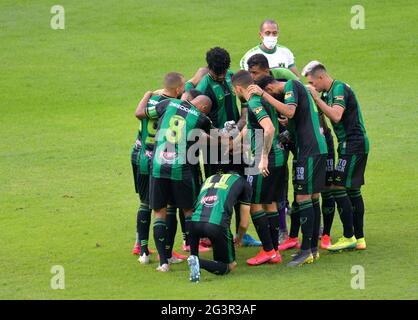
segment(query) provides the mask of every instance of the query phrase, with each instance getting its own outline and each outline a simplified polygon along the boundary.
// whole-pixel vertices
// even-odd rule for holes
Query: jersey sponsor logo
[[[218,202],[218,196],[216,195],[212,195],[214,196],[205,196],[201,199],[200,204],[201,204],[207,207],[211,207],[215,206]]]
[[[145,153],[144,153],[146,157],[151,158],[153,157],[153,151],[147,150],[145,150]]]
[[[288,99],[292,97],[293,96],[293,92],[291,91],[289,91],[285,93],[285,99]]]
[[[160,154],[160,156],[165,163],[170,164],[174,163],[175,158],[176,160],[177,154],[178,153],[174,152],[161,151]]]
[[[257,116],[259,112],[260,113],[263,109],[263,107],[258,107],[254,109],[254,112]]]
[[[333,99],[338,100],[344,100],[344,96],[335,96],[335,98]]]
[[[160,102],[161,101],[153,100],[149,100],[148,103],[149,104],[154,106]]]
[[[180,104],[173,102],[171,102],[171,105],[176,108],[186,112],[189,113],[193,114],[193,115],[197,116],[200,114],[195,110],[194,110],[187,108],[184,106]]]

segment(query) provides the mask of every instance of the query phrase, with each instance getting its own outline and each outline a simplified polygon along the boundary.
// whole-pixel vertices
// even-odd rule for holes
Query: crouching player
[[[239,246],[248,228],[252,190],[250,186],[243,177],[230,171],[228,174],[216,174],[211,176],[207,179],[202,187],[191,219],[190,226],[191,255],[188,259],[190,270],[190,280],[193,282],[199,282],[200,278],[200,268],[212,273],[219,275],[223,275],[233,271],[236,265],[233,235],[230,230],[231,219],[234,206],[240,202],[240,224],[238,230],[237,243]],[[198,254],[199,239],[204,237],[210,239],[213,249],[213,260],[207,260],[199,258]]]

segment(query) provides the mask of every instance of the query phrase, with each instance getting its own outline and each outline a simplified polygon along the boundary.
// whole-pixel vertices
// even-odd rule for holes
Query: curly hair
[[[219,47],[214,47],[216,48],[211,48],[206,54],[206,59],[208,66],[209,69],[217,75],[219,75],[223,74],[229,69],[231,60],[230,61],[230,56],[228,52],[224,49]]]

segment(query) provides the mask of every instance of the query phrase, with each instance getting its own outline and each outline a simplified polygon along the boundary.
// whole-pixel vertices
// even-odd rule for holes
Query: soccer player
[[[298,240],[297,235],[295,238],[289,239],[286,220],[286,212],[288,205],[288,167],[287,163],[289,152],[292,148],[292,143],[284,143],[285,151],[285,181],[284,187],[277,202],[278,202],[280,223],[279,230],[279,241],[281,248],[285,250],[298,245]],[[269,69],[269,63],[267,58],[262,54],[254,54],[247,61],[249,71],[252,77],[256,82],[266,76],[272,76],[279,81],[298,80],[298,77],[293,72],[286,68],[281,68]],[[286,127],[282,125],[283,119],[279,119],[279,132],[282,133],[286,131]]]
[[[242,58],[240,62],[240,69],[248,70],[247,62],[249,58],[255,54],[263,54],[268,60],[270,69],[279,68],[285,68],[289,69],[299,78],[299,73],[296,67],[293,53],[287,48],[283,46],[277,44],[277,41],[279,33],[279,28],[277,23],[273,20],[267,19],[262,22],[259,29],[259,36],[262,41],[259,45],[247,51],[247,52]]]
[[[255,82],[266,76],[273,76],[276,80],[280,81],[295,80],[299,79],[293,72],[286,68],[281,67],[272,69],[270,69],[268,60],[265,55],[261,54],[254,54],[247,60],[248,70]]]
[[[247,260],[248,265],[257,265],[268,262],[281,263],[281,256],[278,250],[279,215],[277,211],[277,200],[284,181],[284,156],[283,147],[278,140],[278,116],[274,108],[269,104],[258,96],[250,94],[248,89],[254,82],[249,71],[241,70],[233,76],[232,81],[235,91],[240,98],[248,101],[248,115],[247,128],[250,136],[251,150],[257,172],[249,173],[247,178],[252,187],[253,191],[251,202],[251,217],[263,246],[263,249],[253,258]],[[264,139],[257,139],[261,131]]]
[[[325,189],[321,194],[321,201],[322,199],[321,209],[323,221],[323,229],[321,237],[320,246],[323,249],[328,249],[331,245],[331,238],[330,234],[335,212],[335,201],[332,190],[332,185],[334,170],[335,158],[334,143],[332,134],[331,130],[328,125],[322,112],[320,112],[320,118],[321,126],[326,140],[328,153],[327,158],[326,174]]]
[[[188,233],[190,217],[200,184],[197,165],[191,162],[189,150],[193,144],[189,137],[195,133],[195,129],[201,129],[208,134],[211,128],[211,121],[206,115],[211,110],[211,100],[206,96],[200,95],[191,101],[173,100],[160,102],[152,109],[147,109],[147,117],[154,119],[158,118],[158,124],[156,142],[152,164],[150,184],[150,206],[154,211],[155,219],[153,228],[155,241],[160,259],[160,263],[156,271],[167,272],[169,268],[166,248],[167,232],[166,227],[167,205],[183,209],[186,219],[186,231]],[[152,92],[145,95],[151,96]]]
[[[136,142],[132,149],[131,157],[132,161],[134,175],[135,187],[136,191],[139,195],[140,205],[137,215],[136,235],[136,240],[133,251],[133,254],[137,255],[141,254],[139,258],[140,263],[149,263],[149,251],[148,247],[149,235],[149,231],[151,219],[151,211],[149,207],[149,185],[150,163],[153,155],[153,151],[155,140],[154,140],[157,128],[157,120],[145,118],[141,115],[140,101],[134,115],[140,120],[140,124]],[[146,102],[148,107],[152,107],[159,102],[168,99],[176,99],[183,93],[185,82],[183,75],[175,72],[167,74],[164,79],[164,88],[160,94],[152,95]]]
[[[208,72],[197,85],[196,89],[209,97],[212,102],[212,109],[208,116],[212,121],[214,128],[223,129],[227,121],[234,121],[238,130],[242,130],[246,123],[246,115],[247,111],[246,104],[241,104],[241,115],[237,105],[237,101],[235,93],[233,89],[231,80],[233,72],[229,70],[231,61],[228,51],[220,47],[210,48],[206,54],[206,60],[208,68]],[[206,177],[210,176],[219,172],[224,173],[233,170],[243,174],[243,161],[238,164],[233,164],[233,156],[224,157],[222,148],[209,148],[209,150],[204,150],[204,155],[208,162],[204,167]],[[248,234],[245,234],[243,242],[243,246],[258,246],[262,244],[256,240]],[[236,218],[236,231],[238,230],[240,213],[239,215],[240,205],[235,206]],[[212,156],[215,154],[219,156]]]
[[[241,207],[240,213],[241,217],[236,241],[239,246],[248,227],[252,189],[245,178],[233,172],[229,172],[226,174],[219,174],[213,175],[207,178],[200,191],[190,223],[191,254],[188,259],[190,270],[190,280],[193,282],[199,282],[200,278],[200,268],[207,270],[209,272],[219,275],[224,275],[233,271],[236,265],[233,235],[230,230],[233,207],[238,203]],[[206,237],[210,239],[213,249],[213,260],[207,260],[198,257],[198,250],[199,238]]]
[[[319,258],[318,244],[320,221],[319,193],[324,190],[327,149],[325,138],[321,133],[318,111],[312,97],[306,88],[300,81],[290,80],[285,83],[279,82],[269,75],[258,82],[260,86],[254,85],[249,88],[249,93],[259,95],[276,108],[279,113],[288,118],[288,129],[296,145],[297,154],[294,160],[293,171],[294,189],[298,213],[300,217],[303,238],[300,252],[294,256],[293,260],[288,263],[289,267],[310,263]],[[284,95],[284,104],[276,99],[273,95]]]
[[[338,146],[337,150],[338,158],[333,177],[334,195],[343,225],[344,230],[343,235],[336,243],[327,249],[331,251],[338,251],[346,249],[366,249],[363,226],[364,222],[364,204],[360,189],[364,182],[364,176],[369,150],[369,140],[367,136],[359,103],[355,94],[349,85],[341,81],[333,79],[328,73],[324,65],[317,61],[312,61],[304,68],[304,72],[310,85],[309,89],[313,96],[316,104],[331,121],[335,133],[338,141]],[[322,92],[322,98],[318,96],[316,92]]]

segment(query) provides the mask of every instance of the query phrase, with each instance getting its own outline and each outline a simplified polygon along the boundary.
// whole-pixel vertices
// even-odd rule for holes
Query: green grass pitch
[[[70,1],[21,1],[1,0],[0,8],[0,299],[369,299],[418,298],[417,267],[418,162],[417,33],[416,22],[418,8],[415,1],[269,1],[163,1],[110,0]],[[327,66],[333,76],[351,84],[358,96],[371,142],[371,149],[363,191],[366,207],[365,227],[368,251],[337,254],[322,253],[319,263],[290,270],[283,265],[246,266],[245,259],[258,252],[253,248],[242,248],[237,253],[239,264],[234,274],[219,278],[202,271],[202,281],[197,285],[189,282],[187,264],[175,265],[169,274],[157,274],[155,261],[149,266],[140,266],[131,252],[134,239],[138,199],[134,192],[129,155],[138,128],[133,112],[144,91],[161,87],[161,79],[166,72],[179,71],[190,77],[199,66],[204,66],[206,50],[217,45],[226,48],[231,54],[233,70],[237,70],[240,57],[258,42],[256,29],[264,18],[274,18],[279,22],[281,31],[279,42],[294,51],[299,71],[310,60],[319,59]],[[65,7],[65,30],[51,30],[51,8],[55,3]],[[365,9],[365,30],[351,30],[351,6],[361,4]],[[51,268],[61,264],[65,270],[65,290],[51,290]],[[351,267],[359,264],[365,269],[365,290],[351,289]],[[337,214],[332,232],[334,240],[342,234],[341,225]],[[284,261],[290,261],[290,252],[285,252]],[[180,246],[180,230],[175,247]]]

